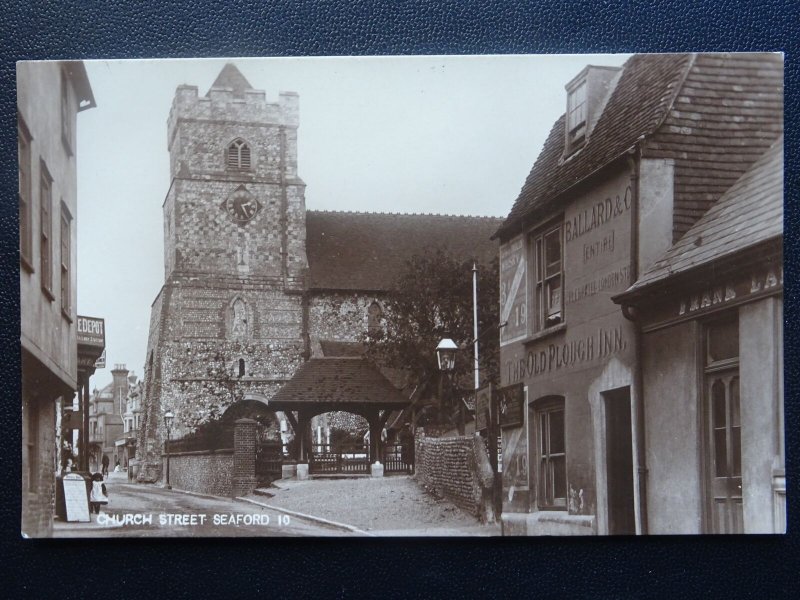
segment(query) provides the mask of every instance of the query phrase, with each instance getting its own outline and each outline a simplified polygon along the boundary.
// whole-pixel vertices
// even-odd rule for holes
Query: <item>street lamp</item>
[[[164,420],[167,432],[167,438],[165,446],[165,451],[167,459],[166,468],[166,489],[171,489],[170,480],[170,466],[169,443],[172,423],[175,415],[169,409],[164,415]]]
[[[439,343],[436,349],[438,364],[440,371],[451,373],[455,367],[455,359],[456,353],[459,349],[453,340],[448,338],[444,338]]]

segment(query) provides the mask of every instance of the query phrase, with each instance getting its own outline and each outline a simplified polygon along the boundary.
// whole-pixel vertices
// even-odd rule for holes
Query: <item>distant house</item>
[[[621,68],[588,66],[566,85],[565,114],[556,122],[509,215],[499,230],[501,313],[501,384],[523,384],[524,402],[503,429],[503,521],[505,534],[607,534],[777,531],[783,459],[780,437],[781,373],[781,191],[778,186],[783,106],[783,67],[781,55],[770,54],[633,55]],[[758,293],[725,292],[752,274]]]
[[[22,404],[22,534],[27,537],[48,537],[52,532],[57,463],[56,442],[56,403],[69,404],[77,387],[76,273],[77,201],[76,149],[77,145],[77,113],[96,105],[83,62],[17,62],[17,91],[19,235]]]

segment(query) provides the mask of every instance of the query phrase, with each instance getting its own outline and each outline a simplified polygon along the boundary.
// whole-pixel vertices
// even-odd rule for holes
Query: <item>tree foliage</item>
[[[435,383],[438,369],[435,349],[442,338],[450,338],[464,349],[457,354],[456,367],[453,379],[457,386],[464,389],[473,389],[474,364],[472,344],[473,338],[473,259],[455,256],[442,247],[410,258],[385,300],[383,331],[369,334],[366,340],[367,354],[381,366],[405,369],[412,385]],[[498,262],[496,258],[489,264],[478,264],[478,283],[479,360],[482,385],[498,379],[499,320],[498,297]]]

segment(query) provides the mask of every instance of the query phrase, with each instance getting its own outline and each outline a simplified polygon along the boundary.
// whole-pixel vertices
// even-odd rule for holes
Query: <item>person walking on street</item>
[[[107,477],[108,475],[108,469],[110,460],[108,456],[105,454],[103,454],[102,461],[102,472],[101,472],[103,477]]]

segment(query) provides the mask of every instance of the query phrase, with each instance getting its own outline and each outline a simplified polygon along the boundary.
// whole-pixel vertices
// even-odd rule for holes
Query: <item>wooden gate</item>
[[[412,473],[414,466],[414,458],[413,445],[397,443],[393,444],[385,444],[383,451],[384,474],[397,473]]]
[[[263,440],[260,437],[257,442],[255,466],[255,474],[258,485],[267,485],[273,481],[282,478],[282,466],[284,457],[282,444],[278,441]]]
[[[325,444],[314,444],[309,455],[309,474],[370,474],[370,453],[369,446],[364,444],[343,444],[339,445]]]

